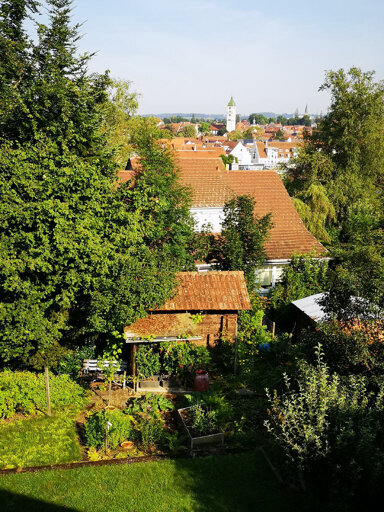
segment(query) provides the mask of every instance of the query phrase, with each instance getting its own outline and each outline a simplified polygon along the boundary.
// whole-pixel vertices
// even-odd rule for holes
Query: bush
[[[201,404],[196,405],[190,410],[192,418],[192,423],[191,425],[194,431],[200,435],[206,435],[211,434],[217,432],[218,428],[218,424],[217,413],[215,410],[203,407]]]
[[[175,376],[185,376],[198,370],[207,368],[211,360],[209,351],[206,347],[187,342],[178,342],[167,342],[163,343],[159,346],[149,345],[151,346],[141,345],[136,355],[137,368],[140,376],[146,378],[161,372]]]
[[[162,366],[166,373],[177,376],[185,376],[186,373],[192,373],[199,369],[206,369],[211,362],[209,350],[204,346],[186,342],[165,342],[160,345],[160,351],[162,358]]]
[[[128,406],[127,410],[129,414],[145,413],[155,417],[160,417],[162,412],[173,410],[174,406],[172,402],[161,395],[157,395],[153,393],[149,393],[139,398],[134,398],[130,400]]]
[[[18,412],[26,415],[34,413],[37,411],[45,411],[47,407],[45,388],[45,379],[43,374],[35,374],[27,371],[23,372],[4,370],[6,371],[0,372],[0,418],[9,418]],[[50,384],[51,406],[53,410],[59,410],[65,407],[71,406],[80,407],[84,404],[85,398],[85,394],[84,390],[70,379],[68,375],[55,376],[50,373]]]
[[[161,443],[166,441],[165,431],[164,428],[164,424],[162,420],[154,418],[145,419],[143,418],[138,426],[138,433],[139,441],[142,445],[142,448],[146,451],[154,449],[157,444]]]
[[[313,360],[313,348],[320,343],[323,349],[327,365],[334,371],[343,375],[351,373],[356,374],[363,374],[367,376],[382,375],[384,368],[384,325],[382,320],[364,320],[355,319],[347,321],[340,321],[334,320],[319,325],[316,330],[310,329],[300,332],[299,343],[309,361]]]
[[[135,421],[132,415],[126,414],[122,411],[118,410],[114,410],[108,411],[104,410],[93,414],[88,418],[85,424],[85,431],[86,445],[89,447],[100,448],[104,445],[107,432],[108,432],[108,446],[113,449],[117,447],[122,442],[130,438],[130,440],[135,439]],[[108,422],[111,424],[109,431],[107,430]]]
[[[223,430],[225,430],[228,424],[232,421],[234,412],[232,404],[230,402],[223,393],[211,389],[205,392],[195,392],[190,395],[186,395],[186,398],[189,405],[198,407],[202,406],[205,411],[213,411],[213,415],[215,418],[216,426]]]
[[[137,368],[139,376],[146,378],[159,374],[161,369],[160,356],[158,351],[158,347],[153,345],[151,346],[141,345],[138,350],[136,354],[136,360]]]
[[[69,375],[72,380],[77,381],[79,380],[79,376],[82,368],[84,359],[95,359],[95,347],[81,347],[71,351],[62,358],[53,369],[56,374],[59,375],[65,374]]]
[[[352,493],[363,483],[373,492],[384,476],[384,384],[379,385],[377,392],[370,391],[366,378],[359,376],[349,376],[343,379],[336,373],[331,374],[323,361],[323,356],[319,346],[317,350],[318,357],[317,366],[303,365],[294,390],[286,378],[287,392],[280,397],[276,393],[268,394],[269,402],[269,419],[264,423],[268,430],[282,448],[287,458],[296,469],[308,476],[311,481],[315,478],[329,478],[327,485],[333,485],[340,493],[342,488]]]
[[[287,331],[292,331],[292,316],[290,306],[291,302],[305,297],[325,291],[329,289],[328,265],[328,260],[313,259],[310,255],[300,256],[296,255],[291,258],[289,265],[284,267],[282,278],[271,291],[269,296],[270,302],[269,315],[278,321],[281,328]]]

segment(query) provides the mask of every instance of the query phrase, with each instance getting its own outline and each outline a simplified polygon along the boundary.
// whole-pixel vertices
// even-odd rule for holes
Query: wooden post
[[[45,375],[45,386],[46,390],[47,410],[47,415],[50,416],[51,416],[51,412],[50,393],[49,379],[48,366],[44,367]]]
[[[238,348],[237,331],[238,327],[237,322],[237,318],[236,316],[235,334],[235,347],[234,366],[234,376],[236,376],[237,372],[238,354]]]
[[[272,336],[274,339],[275,335],[275,322],[273,322],[272,327]]]
[[[123,376],[123,389],[126,389],[126,371],[124,371]]]
[[[137,346],[134,342],[132,349],[132,372],[134,388],[135,393],[137,390],[137,382],[136,377],[137,373],[136,368],[136,356]]]

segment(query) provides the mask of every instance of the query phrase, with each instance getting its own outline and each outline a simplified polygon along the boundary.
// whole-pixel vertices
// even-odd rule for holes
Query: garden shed
[[[148,311],[148,316],[137,321],[132,325],[125,327],[124,331],[127,343],[139,343],[145,341],[159,339],[163,340],[192,339],[195,343],[213,346],[217,340],[224,335],[234,342],[236,336],[238,312],[242,310],[250,310],[251,306],[243,271],[213,271],[211,272],[182,272],[177,275],[178,285],[175,296],[167,301],[164,305],[155,310]]]
[[[132,345],[131,356],[132,373],[135,374],[135,354],[138,346],[144,343],[161,343],[171,341],[186,341],[212,348],[223,337],[228,340],[234,342],[236,338],[238,313],[242,310],[250,310],[251,306],[243,271],[213,271],[211,272],[182,272],[177,275],[178,285],[175,295],[158,309],[149,311],[147,316],[138,320],[133,324],[125,327],[124,332],[127,344]]]

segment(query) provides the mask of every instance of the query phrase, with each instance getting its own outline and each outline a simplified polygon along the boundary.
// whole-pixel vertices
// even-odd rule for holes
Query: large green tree
[[[320,89],[331,94],[331,103],[328,113],[319,121],[317,129],[306,141],[297,159],[287,170],[286,184],[291,194],[312,209],[307,217],[308,227],[317,234],[321,233],[321,225],[326,228],[335,225],[336,231],[333,237],[345,243],[351,241],[350,233],[346,232],[345,227],[351,212],[365,216],[368,208],[375,215],[381,216],[382,208],[382,184],[384,172],[384,81],[374,82],[374,72],[364,72],[357,68],[351,68],[347,73],[343,69],[327,72],[324,82]],[[322,240],[329,241],[326,236],[322,235]]]
[[[27,90],[3,73],[0,104],[17,105],[6,114],[14,122],[2,125],[2,142],[0,148],[0,259],[0,358],[4,361],[40,360],[45,365],[54,360],[55,347],[82,343],[85,338],[105,341],[150,308],[162,303],[171,295],[175,284],[174,273],[188,265],[185,240],[190,236],[192,223],[188,212],[187,191],[178,186],[174,163],[169,154],[155,142],[156,132],[145,128],[136,131],[130,141],[140,159],[141,169],[133,181],[122,185],[116,180],[115,149],[104,129],[108,101],[117,102],[108,95],[109,80],[106,75],[95,77],[86,73],[89,55],[77,56],[78,27],[70,27],[70,0],[49,0],[50,20],[48,25],[39,25],[37,43],[24,45],[30,61]],[[28,3],[20,1],[19,25],[26,19]],[[9,91],[14,84],[20,101],[16,104]],[[4,29],[2,35],[11,49],[7,34]]]

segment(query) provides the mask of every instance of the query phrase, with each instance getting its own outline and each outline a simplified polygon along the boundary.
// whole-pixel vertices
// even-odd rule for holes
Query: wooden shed
[[[224,335],[230,340],[234,341],[236,337],[238,312],[242,310],[250,310],[251,306],[243,271],[213,271],[211,272],[182,272],[178,274],[178,286],[175,296],[167,301],[164,305],[155,310],[148,311],[148,316],[137,321],[124,329],[126,341],[134,344],[148,342],[187,339],[198,344],[203,344],[212,347]]]

